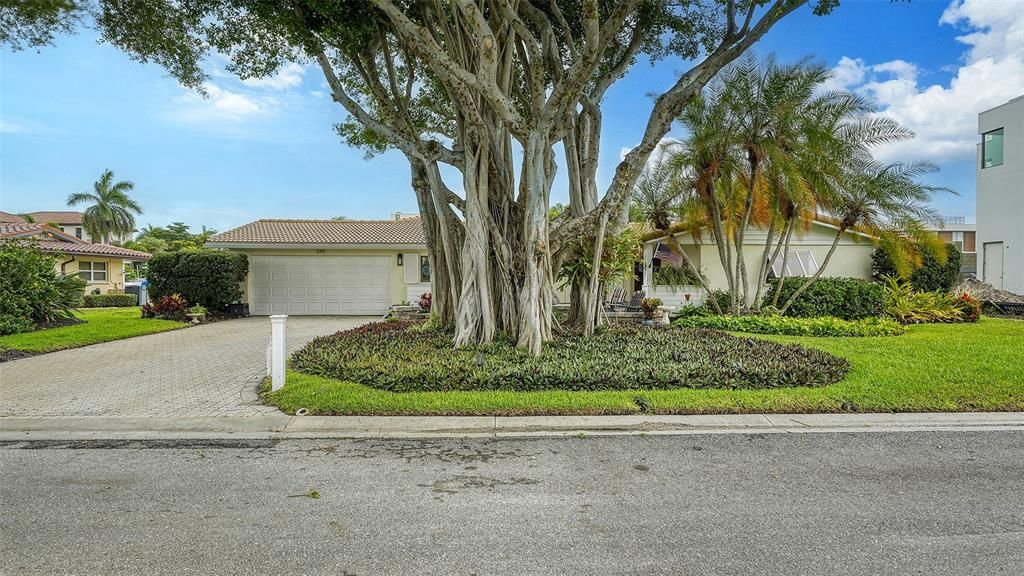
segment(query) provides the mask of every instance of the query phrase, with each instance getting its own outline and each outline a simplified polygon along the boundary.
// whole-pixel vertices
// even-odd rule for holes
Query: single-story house
[[[83,213],[76,211],[37,211],[24,214],[30,218],[28,219],[22,216],[0,211],[0,223],[28,223],[29,219],[34,223],[48,225],[87,242],[100,241],[100,239],[93,239],[85,229],[83,222]],[[117,243],[122,243],[132,238],[132,233],[128,233],[113,236],[110,240]]]
[[[68,275],[77,274],[87,282],[85,290],[90,293],[98,289],[102,293],[124,288],[124,262],[144,262],[150,259],[150,254],[115,246],[87,242],[63,231],[44,224],[43,223],[0,223],[0,239],[21,239],[33,242],[41,251],[55,255],[55,267],[58,272]]]
[[[421,294],[431,291],[429,263],[420,218],[398,215],[392,220],[318,220],[262,219],[211,237],[206,246],[245,253],[249,258],[249,273],[245,283],[243,300],[253,315],[285,314],[298,315],[330,314],[335,315],[383,315],[395,304],[417,301]]]
[[[671,261],[672,256],[663,236],[645,241],[643,262],[638,264],[635,278],[628,279],[624,287],[628,290],[644,290],[648,296],[660,298],[666,306],[702,303],[704,295],[696,286],[669,286],[656,284],[656,269],[664,264],[658,254]],[[838,229],[829,222],[814,220],[795,230],[790,243],[789,255],[786,259],[786,276],[811,276],[817,271],[831,247]],[[824,272],[824,277],[847,277],[871,279],[872,252],[876,248],[872,237],[856,231],[845,231],[842,236],[836,251]],[[675,232],[674,237],[689,259],[706,277],[711,290],[726,290],[729,285],[711,231],[703,230],[694,235],[690,230]],[[748,280],[751,292],[755,290],[759,264],[767,235],[767,229],[751,226],[745,234],[744,247]],[[772,275],[781,275],[782,254],[773,264]]]

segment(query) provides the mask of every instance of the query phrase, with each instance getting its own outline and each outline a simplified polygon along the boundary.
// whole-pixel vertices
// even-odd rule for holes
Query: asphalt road
[[[1024,575],[1024,432],[926,433],[592,437],[549,439],[446,441],[303,441],[166,447],[129,445],[108,449],[9,444],[0,448],[0,572],[7,574],[330,574],[338,575],[427,574],[646,574],[829,575],[833,574]]]

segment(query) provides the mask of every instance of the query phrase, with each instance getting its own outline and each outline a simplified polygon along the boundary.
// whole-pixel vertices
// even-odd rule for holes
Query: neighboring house
[[[981,138],[977,151],[976,186],[977,241],[980,248],[981,261],[978,266],[980,279],[998,288],[1024,295],[1024,94],[994,108],[980,113],[978,119]]]
[[[33,222],[39,224],[48,224],[70,235],[87,242],[101,242],[103,239],[93,239],[84,228],[82,221],[82,213],[75,211],[39,211],[27,213]],[[25,218],[5,212],[0,212],[0,223],[23,223],[29,221]],[[114,235],[109,241],[113,242],[122,243],[133,238],[131,233]]]
[[[283,314],[382,315],[394,304],[417,301],[421,294],[431,291],[429,263],[420,218],[402,216],[389,220],[311,220],[265,219],[253,222],[211,237],[206,246],[243,252],[249,256],[249,273],[244,288],[243,302],[247,302],[253,315]]]
[[[960,271],[962,276],[977,274],[977,257],[976,228],[975,224],[966,222],[966,217],[945,217],[940,226],[932,230],[945,242],[955,244],[961,253],[961,264]]]
[[[55,255],[55,267],[58,272],[69,275],[77,274],[87,282],[85,290],[88,294],[98,289],[101,293],[124,288],[124,262],[143,262],[151,258],[149,254],[119,247],[85,241],[63,231],[40,223],[23,223],[0,223],[0,239],[19,239],[33,242],[40,250]]]
[[[668,286],[655,284],[655,269],[663,265],[662,258],[668,259],[672,256],[664,242],[666,236],[649,240],[645,243],[642,275],[627,281],[624,287],[628,290],[644,290],[648,296],[660,298],[666,306],[703,303],[704,294],[695,286]],[[796,230],[791,238],[789,255],[786,261],[787,277],[813,275],[824,260],[835,238],[837,228],[831,223],[815,220]],[[824,277],[847,277],[871,279],[872,252],[875,248],[872,238],[859,232],[847,231],[843,235],[834,255],[823,273]],[[728,284],[715,241],[708,231],[700,232],[697,242],[690,230],[675,233],[676,240],[694,265],[707,279],[709,287],[713,290],[727,290]],[[762,257],[767,230],[752,225],[745,234],[744,249],[749,287],[751,294],[756,290],[759,262]],[[782,254],[773,264],[770,276],[779,276],[782,270]]]

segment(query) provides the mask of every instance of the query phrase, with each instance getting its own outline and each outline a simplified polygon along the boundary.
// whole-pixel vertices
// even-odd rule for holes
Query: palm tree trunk
[[[791,221],[788,229],[786,233],[782,249],[782,260],[779,278],[775,288],[772,300],[772,306],[777,306],[785,280],[792,233],[797,225],[795,216]]]
[[[744,309],[750,304],[749,297],[749,284],[747,276],[744,249],[745,234],[753,208],[756,180],[758,173],[758,157],[751,151],[748,155],[751,168],[750,179],[745,200],[743,216],[737,229],[735,242],[737,254],[736,267],[736,275],[742,288],[742,299]]]
[[[759,309],[761,296],[766,280],[767,272],[770,265],[771,248],[774,238],[776,223],[776,219],[772,217],[769,227],[763,253],[759,267],[756,289],[753,301],[753,306]]]
[[[812,277],[795,291],[786,302],[780,310],[780,314],[784,315],[785,313],[797,298],[809,288],[820,278],[837,248],[842,235],[846,229],[844,226],[840,226],[839,230],[824,260],[821,265]]]

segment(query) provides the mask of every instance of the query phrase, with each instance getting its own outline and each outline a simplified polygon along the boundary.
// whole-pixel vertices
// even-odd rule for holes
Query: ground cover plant
[[[910,283],[897,280],[896,278],[887,277],[884,291],[884,311],[886,315],[904,324],[946,322],[976,322],[980,315],[980,304],[972,296],[964,294],[959,296],[939,290],[931,291],[917,291]]]
[[[176,321],[141,318],[139,307],[126,307],[124,308],[100,308],[82,309],[74,311],[74,317],[83,322],[77,324],[24,333],[0,336],[0,354],[12,351],[18,351],[30,353],[42,353],[167,331],[188,326]]]
[[[896,336],[904,333],[904,326],[888,318],[867,318],[859,320],[844,320],[832,317],[796,318],[777,316],[725,316],[705,314],[701,315],[696,314],[682,317],[672,322],[675,326],[689,328],[706,328],[736,332],[805,336],[834,337]]]
[[[609,327],[592,336],[570,335],[557,338],[540,358],[515,347],[514,342],[499,339],[494,344],[452,349],[450,331],[422,327],[416,322],[375,323],[314,340],[292,357],[292,367],[303,372],[359,382],[379,389],[402,392],[456,390],[530,390],[553,389],[578,390],[697,388],[771,388],[787,386],[821,386],[839,381],[850,368],[846,360],[799,346],[789,346],[733,336],[720,331],[626,326]]]
[[[289,413],[304,407],[313,414],[478,415],[585,414],[633,414],[642,412],[672,414],[751,413],[881,412],[1024,411],[1024,356],[1019,343],[1024,340],[1024,322],[983,317],[975,324],[928,324],[908,326],[902,337],[828,338],[794,336],[756,336],[757,339],[796,344],[819,349],[849,360],[853,368],[840,383],[821,387],[791,387],[753,390],[727,389],[607,390],[599,391],[547,390],[528,392],[502,390],[396,393],[369,387],[357,382],[290,371],[285,388],[264,394],[265,401]]]

